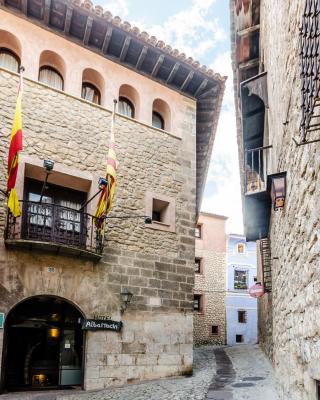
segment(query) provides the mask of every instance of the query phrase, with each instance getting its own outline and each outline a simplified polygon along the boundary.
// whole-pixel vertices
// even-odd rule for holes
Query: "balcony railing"
[[[97,229],[93,216],[85,212],[51,203],[43,203],[28,201],[21,201],[22,214],[22,218],[15,218],[10,214],[8,214],[6,231],[5,232],[5,241],[7,245],[29,246],[44,248],[71,254],[88,256],[94,258],[100,258],[103,251],[103,234]]]
[[[258,148],[245,150],[245,194],[251,194],[266,191],[267,187],[267,170],[266,166],[268,157],[268,150],[273,146],[269,145],[269,146],[260,147]]]

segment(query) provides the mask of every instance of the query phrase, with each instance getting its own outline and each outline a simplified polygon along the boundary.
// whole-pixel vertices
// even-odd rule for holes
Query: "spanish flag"
[[[23,92],[22,83],[22,72],[21,70],[19,88],[14,117],[13,124],[10,137],[10,141],[8,159],[8,167],[7,192],[9,196],[8,201],[8,208],[14,217],[18,217],[21,215],[18,198],[16,193],[15,186],[18,168],[19,156],[19,151],[23,150],[22,135],[22,90]]]
[[[112,114],[111,133],[111,137],[108,154],[107,161],[106,176],[106,180],[107,184],[102,186],[100,195],[95,213],[96,226],[101,230],[104,226],[104,221],[106,214],[110,211],[112,207],[114,194],[116,185],[116,176],[117,162],[115,150],[114,128],[115,116],[115,109]]]

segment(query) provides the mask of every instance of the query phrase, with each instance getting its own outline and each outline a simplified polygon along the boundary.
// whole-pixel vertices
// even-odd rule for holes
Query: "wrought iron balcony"
[[[245,150],[245,194],[248,195],[256,193],[263,192],[267,190],[267,168],[268,150],[273,146],[269,145],[269,146],[260,147],[253,149],[249,149]]]
[[[83,256],[93,259],[100,259],[103,251],[103,236],[96,227],[93,216],[85,212],[51,203],[42,203],[30,201],[21,201],[22,213],[22,218],[15,219],[11,214],[8,214],[5,235],[5,242],[7,246],[15,246],[33,248],[38,248],[61,253],[79,256]]]

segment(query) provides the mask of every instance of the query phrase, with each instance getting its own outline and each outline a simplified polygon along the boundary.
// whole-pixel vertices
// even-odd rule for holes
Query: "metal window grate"
[[[320,74],[320,54],[319,50],[320,36],[320,0],[306,0],[305,8],[302,19],[302,23],[300,29],[300,45],[301,67],[301,71],[302,113],[302,118],[300,127],[301,143],[307,142],[307,133],[320,129],[320,114],[315,112],[318,107],[320,112],[320,100],[319,96],[320,92],[320,82],[319,78]]]
[[[260,240],[260,248],[261,260],[263,276],[263,280],[264,288],[265,292],[271,292],[272,290],[272,274],[271,261],[271,257],[270,242],[268,238],[265,238]]]

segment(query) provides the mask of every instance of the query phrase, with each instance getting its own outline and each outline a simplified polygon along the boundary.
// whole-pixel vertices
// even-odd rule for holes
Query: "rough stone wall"
[[[115,319],[121,319],[119,308],[119,293],[124,286],[134,294],[131,304],[123,316],[124,326],[122,333],[108,332],[90,332],[87,336],[85,371],[85,389],[99,388],[138,379],[156,378],[174,374],[189,374],[192,370],[192,307],[194,275],[195,167],[195,103],[185,97],[184,119],[180,128],[184,133],[182,139],[124,117],[117,116],[115,131],[119,164],[117,189],[112,214],[127,213],[145,215],[145,190],[174,197],[176,205],[176,232],[167,232],[150,229],[141,220],[114,220],[108,224],[103,259],[97,263],[65,256],[26,250],[7,250],[2,243],[0,250],[0,307],[6,314],[19,301],[32,295],[49,294],[63,297],[79,306],[88,319],[94,315],[109,315]],[[24,154],[42,159],[49,158],[58,163],[103,177],[110,129],[111,113],[104,109],[32,81],[26,79],[23,102]],[[18,80],[16,75],[0,70],[0,115],[3,139],[0,149],[0,174],[4,177],[9,137],[13,116]],[[1,227],[3,231],[5,218],[5,209],[3,201],[0,206]],[[96,340],[105,343],[100,350],[95,344]],[[1,183],[1,188],[5,189],[5,179]],[[48,267],[55,267],[54,273],[49,271]]]
[[[219,252],[212,249],[201,249],[196,244],[196,257],[202,257],[202,274],[195,274],[195,293],[202,294],[204,299],[203,304],[203,309],[201,313],[194,313],[194,341],[196,345],[207,344],[226,344],[226,310],[225,306],[226,288],[226,252]],[[219,335],[212,335],[211,326],[216,324],[219,328]],[[211,241],[215,241],[214,236]]]
[[[299,27],[305,3],[299,0],[285,1],[264,0],[261,6],[261,25],[262,61],[268,74],[268,93],[269,103],[268,118],[270,142],[273,146],[270,159],[269,174],[287,170],[287,193],[285,209],[277,212],[272,211],[270,235],[273,264],[273,278],[272,309],[267,310],[272,313],[273,323],[274,363],[280,391],[280,399],[308,400],[316,398],[316,385],[314,379],[320,380],[319,322],[320,304],[320,212],[319,205],[320,187],[319,183],[320,171],[319,142],[297,147],[292,140],[293,136],[298,137],[302,112],[301,107],[299,59]],[[317,139],[320,133],[316,131],[311,135]]]

